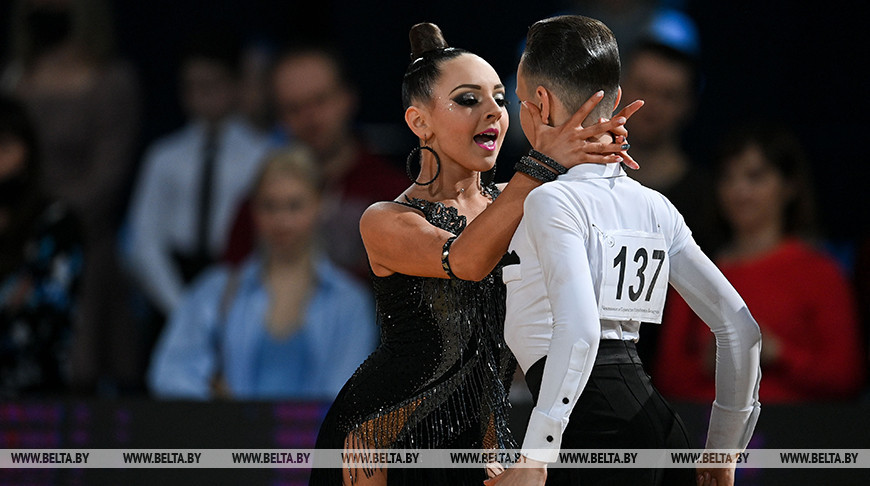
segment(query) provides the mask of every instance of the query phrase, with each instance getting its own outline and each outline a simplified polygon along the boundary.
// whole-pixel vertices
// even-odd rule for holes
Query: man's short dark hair
[[[529,83],[542,86],[552,91],[570,112],[574,112],[596,91],[605,90],[605,97],[599,105],[602,109],[615,106],[620,77],[620,60],[617,42],[611,30],[601,21],[580,15],[564,15],[541,20],[531,26],[527,35],[526,47],[521,59],[523,73]]]

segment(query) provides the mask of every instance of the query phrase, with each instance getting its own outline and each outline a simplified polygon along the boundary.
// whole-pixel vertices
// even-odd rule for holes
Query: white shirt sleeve
[[[536,190],[527,197],[524,210],[528,241],[540,263],[547,294],[553,313],[553,333],[548,352],[539,397],[531,416],[525,436],[522,453],[529,458],[545,462],[555,462],[558,458],[562,435],[575,404],[587,382],[595,360],[601,333],[598,314],[598,307],[585,246],[585,230],[557,192]]]
[[[716,266],[694,242],[690,242],[670,258],[670,282],[694,311],[710,328],[714,334],[717,346],[715,379],[716,395],[711,414],[706,445],[707,449],[745,450],[754,430],[760,410],[758,392],[761,375],[760,364],[761,334],[758,326],[741,297]]]

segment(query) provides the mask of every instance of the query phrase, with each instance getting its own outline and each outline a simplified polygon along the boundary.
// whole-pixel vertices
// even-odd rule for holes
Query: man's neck
[[[586,140],[587,142],[608,143],[606,144],[613,143],[614,139],[614,135],[608,132],[595,137],[591,137]],[[585,119],[582,123],[582,127],[590,127],[596,124],[600,118],[598,115],[592,114]],[[566,112],[564,112],[564,108],[559,109],[562,113],[559,114],[560,122],[553,125],[557,126],[567,123],[573,115]]]

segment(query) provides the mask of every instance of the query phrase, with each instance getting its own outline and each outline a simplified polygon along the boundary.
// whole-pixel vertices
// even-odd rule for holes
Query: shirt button
[[[562,401],[564,404],[568,404],[570,402],[569,398],[565,397]]]
[[[553,436],[548,436],[547,435],[546,440],[549,442],[553,442]]]

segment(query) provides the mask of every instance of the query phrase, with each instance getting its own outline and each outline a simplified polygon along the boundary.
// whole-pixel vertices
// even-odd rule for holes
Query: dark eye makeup
[[[480,101],[475,93],[467,92],[454,97],[452,101],[453,101],[459,105],[469,107],[473,106],[479,103]],[[507,106],[508,102],[503,93],[496,93],[494,96],[496,103],[499,107]]]

